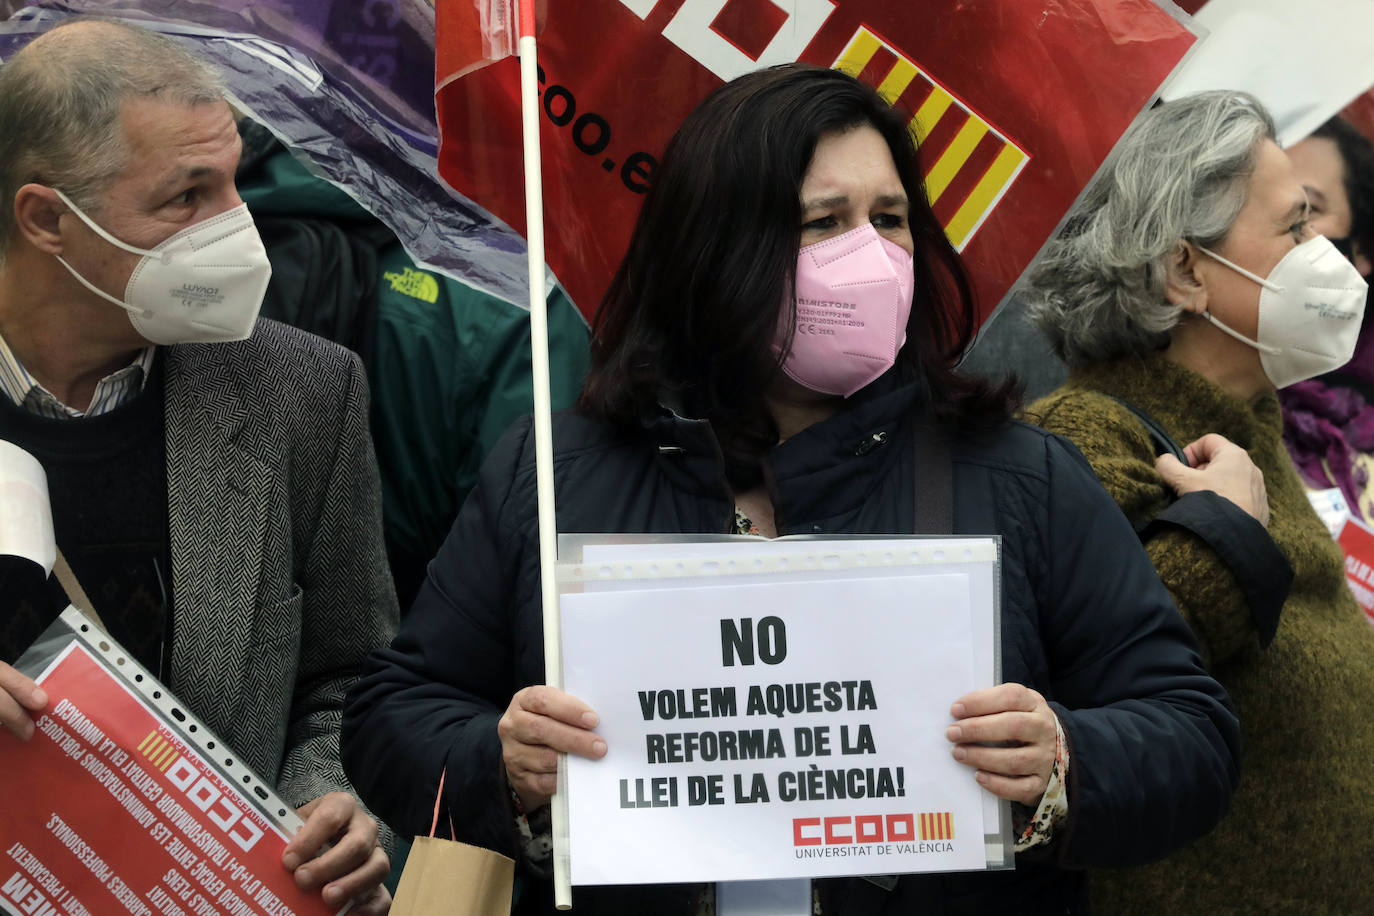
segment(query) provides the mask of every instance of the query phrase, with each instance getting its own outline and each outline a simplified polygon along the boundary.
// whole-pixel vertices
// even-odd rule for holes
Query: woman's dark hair
[[[1358,244],[1361,254],[1374,260],[1374,144],[1348,122],[1339,117],[1333,117],[1314,131],[1312,137],[1328,139],[1335,143],[1343,164],[1343,183],[1350,207],[1352,220],[1350,239]]]
[[[732,482],[743,486],[757,480],[758,459],[779,439],[766,399],[784,358],[771,348],[784,308],[795,308],[790,296],[801,237],[800,188],[820,137],[862,126],[873,126],[885,139],[911,204],[909,223],[914,242],[914,302],[899,363],[945,420],[984,426],[1003,421],[1010,411],[1010,384],[994,389],[953,369],[977,326],[971,288],[959,259],[927,203],[914,141],[907,120],[868,86],[837,70],[790,64],[757,71],[731,81],[699,103],[670,141],[642,206],[628,250],[594,320],[590,371],[578,406],[582,412],[622,423],[636,422],[665,402],[684,415],[709,420],[722,446]]]

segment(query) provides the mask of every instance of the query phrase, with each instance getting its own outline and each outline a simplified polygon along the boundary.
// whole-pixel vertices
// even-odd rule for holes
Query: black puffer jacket
[[[1011,423],[997,434],[954,440],[954,513],[956,534],[1003,536],[1002,667],[1004,679],[1030,685],[1050,700],[1071,740],[1070,818],[1043,854],[1022,856],[1015,871],[904,878],[893,892],[874,895],[848,881],[822,881],[827,914],[1069,912],[1081,909],[1083,878],[1068,869],[1149,862],[1207,831],[1222,818],[1237,780],[1238,726],[1223,689],[1203,671],[1189,634],[1125,519],[1072,445],[1031,426]],[[403,834],[427,833],[440,771],[447,767],[445,796],[459,839],[518,855],[496,724],[514,692],[544,678],[532,427],[525,421],[512,429],[488,461],[394,643],[373,655],[344,716],[343,757],[348,774],[366,802]],[[726,532],[733,524],[733,505],[710,426],[666,413],[639,429],[618,429],[572,414],[554,419],[558,529],[564,532]],[[770,460],[778,533],[887,534],[912,532],[916,481],[912,427],[914,392],[885,378],[849,402],[847,410],[776,447]],[[575,912],[635,916],[684,912],[689,895],[680,888],[576,888]],[[881,448],[860,448],[881,431],[887,434]]]

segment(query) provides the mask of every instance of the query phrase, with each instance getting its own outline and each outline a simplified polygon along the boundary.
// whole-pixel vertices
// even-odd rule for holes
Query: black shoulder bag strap
[[[1195,495],[1187,507],[1175,497],[1155,518],[1142,520],[1133,526],[1143,544],[1161,530],[1174,526],[1190,532],[1209,546],[1233,573],[1246,597],[1262,649],[1267,649],[1274,638],[1283,606],[1289,593],[1294,575],[1290,561],[1264,529],[1251,521],[1239,507],[1215,493],[1203,491]],[[1186,466],[1191,466],[1184,452],[1153,417],[1124,399],[1112,398],[1137,417],[1150,434],[1158,454],[1172,454]],[[1248,528],[1252,536],[1240,536]]]
[[[953,468],[948,430],[929,411],[913,417],[915,505],[914,533],[918,535],[946,536],[953,534]],[[876,875],[848,880],[840,916],[871,916],[882,911],[898,880],[898,875]]]
[[[1161,425],[1148,413],[1126,400],[1108,395],[1112,399],[1132,413],[1146,429],[1154,443],[1156,455],[1171,454],[1187,467],[1192,466],[1183,450]]]
[[[948,431],[932,414],[927,413],[913,425],[915,445],[915,535],[949,535],[953,533],[952,463]]]

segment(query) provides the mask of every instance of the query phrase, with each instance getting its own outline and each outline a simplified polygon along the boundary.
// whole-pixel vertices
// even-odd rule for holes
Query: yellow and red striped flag
[[[1027,153],[907,57],[865,27],[859,28],[833,66],[875,87],[891,103],[915,114],[910,123],[921,147],[927,196],[951,243],[961,252],[1031,159]]]
[[[918,815],[920,837],[921,841],[946,840],[954,840],[954,834],[952,812],[926,812]]]
[[[168,768],[178,757],[175,746],[155,730],[150,732],[138,746],[138,750],[160,771],[165,772]]]

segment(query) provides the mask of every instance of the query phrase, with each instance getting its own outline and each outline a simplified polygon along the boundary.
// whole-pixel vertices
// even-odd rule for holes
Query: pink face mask
[[[800,384],[819,393],[849,397],[893,367],[898,352],[905,341],[905,329],[912,305],[914,275],[912,255],[882,236],[868,223],[843,235],[800,249],[797,269],[795,331],[791,349],[782,366],[784,373]],[[786,328],[780,328],[774,347],[780,352]]]

